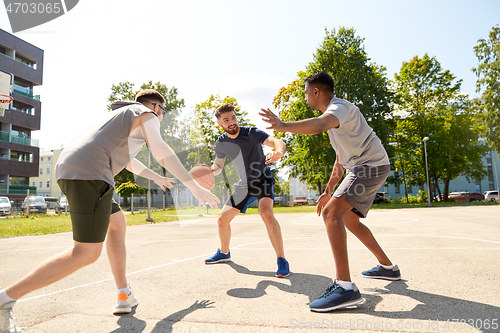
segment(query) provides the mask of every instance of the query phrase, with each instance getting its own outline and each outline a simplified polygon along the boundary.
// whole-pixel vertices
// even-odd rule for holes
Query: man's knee
[[[73,249],[73,254],[78,257],[79,257],[83,265],[89,265],[93,263],[98,260],[101,254],[102,250],[102,243],[79,243],[77,242]]]
[[[274,215],[272,209],[262,209],[259,213],[262,219],[266,224],[270,224],[274,222]]]

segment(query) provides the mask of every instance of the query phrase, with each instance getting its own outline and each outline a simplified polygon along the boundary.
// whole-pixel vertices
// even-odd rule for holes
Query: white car
[[[486,191],[483,193],[485,202],[494,202],[499,200],[499,191],[497,190],[495,191]]]
[[[11,213],[11,203],[9,198],[7,197],[2,196],[1,198],[0,196],[0,214],[1,216],[10,215]]]

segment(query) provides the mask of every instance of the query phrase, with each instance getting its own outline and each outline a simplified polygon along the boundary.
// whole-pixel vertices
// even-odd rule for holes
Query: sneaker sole
[[[401,280],[401,276],[397,277],[388,277],[378,276],[374,276],[362,275],[363,277],[373,279],[381,279],[393,281]]]
[[[276,274],[276,277],[279,278],[283,278],[287,277],[292,273],[289,272],[288,274],[284,275],[280,274]]]
[[[229,259],[222,259],[215,261],[209,262],[205,261],[205,264],[211,265],[209,264],[215,264],[223,262],[229,262],[231,261],[230,257]]]
[[[132,312],[132,308],[138,305],[138,301],[136,300],[135,302],[130,305],[131,306],[127,308],[115,309],[114,308],[113,314],[127,314],[131,312]]]
[[[360,298],[360,299],[343,303],[342,304],[327,308],[310,308],[311,311],[320,312],[327,312],[339,309],[344,308],[358,304],[362,303],[365,299],[364,298]]]

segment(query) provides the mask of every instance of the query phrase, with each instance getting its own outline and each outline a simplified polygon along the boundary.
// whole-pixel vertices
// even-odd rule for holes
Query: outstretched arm
[[[291,122],[283,122],[269,109],[262,109],[258,114],[262,116],[262,120],[272,125],[266,129],[272,129],[278,132],[288,132],[300,134],[316,134],[324,132],[330,129],[339,127],[340,123],[338,118],[328,113],[325,113],[319,117],[315,118],[311,118],[303,120]]]
[[[175,177],[182,182],[185,186],[189,188],[192,193],[200,202],[205,207],[205,201],[214,209],[218,206],[216,202],[221,202],[218,198],[207,190],[198,185],[184,167],[173,150],[162,140],[160,133],[160,124],[157,118],[150,113],[141,114],[141,127],[142,133],[149,147],[151,152],[157,161]]]
[[[149,179],[153,181],[163,190],[165,190],[165,187],[170,189],[174,186],[171,184],[177,182],[173,178],[169,178],[161,176],[152,170],[147,168],[143,163],[136,159],[133,159],[126,167],[127,170],[139,176]]]
[[[278,139],[272,136],[270,136],[262,143],[265,145],[274,148],[275,150],[267,155],[266,158],[266,162],[264,163],[269,164],[277,161],[282,157],[283,157],[286,151],[286,144],[280,139]]]

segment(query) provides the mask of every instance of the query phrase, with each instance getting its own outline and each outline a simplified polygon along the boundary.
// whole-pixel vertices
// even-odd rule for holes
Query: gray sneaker
[[[400,271],[397,265],[394,266],[392,270],[388,270],[379,265],[377,265],[377,266],[369,270],[365,271],[362,272],[362,276],[367,278],[382,279],[394,281],[402,279],[401,278],[401,276]]]
[[[18,333],[22,331],[21,328],[16,327],[17,318],[14,314],[12,308],[16,302],[12,301],[0,306],[0,333]]]

